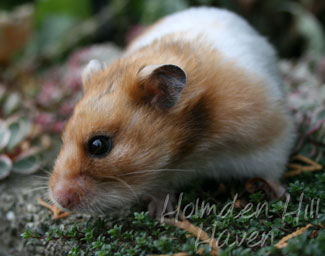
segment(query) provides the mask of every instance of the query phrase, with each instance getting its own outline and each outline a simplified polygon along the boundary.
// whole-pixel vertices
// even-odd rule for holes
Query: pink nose
[[[80,190],[78,191],[77,187],[62,186],[59,184],[58,184],[54,187],[53,192],[53,196],[57,203],[59,203],[61,207],[68,209],[70,209],[70,210],[74,208],[80,203],[81,199]]]

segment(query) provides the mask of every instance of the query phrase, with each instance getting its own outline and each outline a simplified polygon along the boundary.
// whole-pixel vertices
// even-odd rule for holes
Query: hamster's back
[[[276,98],[282,98],[281,80],[277,71],[275,52],[271,45],[250,26],[244,19],[229,11],[222,9],[207,7],[200,7],[198,8],[193,8],[167,16],[153,25],[133,42],[131,44],[125,53],[128,54],[152,43],[167,35],[174,34],[175,40],[182,40],[191,41],[193,45],[198,42],[197,37],[202,38],[214,49],[224,57],[226,61],[230,61],[254,76],[258,76],[265,81],[270,93]]]

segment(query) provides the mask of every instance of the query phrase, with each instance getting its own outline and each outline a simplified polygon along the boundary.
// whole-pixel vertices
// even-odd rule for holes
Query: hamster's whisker
[[[119,177],[127,176],[131,175],[140,174],[147,174],[159,172],[193,172],[196,170],[192,169],[150,169],[146,170],[144,170],[132,172],[121,175]]]
[[[39,187],[33,188],[28,190],[28,192],[32,192],[38,190],[44,190],[48,188],[47,186],[41,186]]]
[[[39,183],[32,185],[32,187],[30,188],[37,187],[44,187],[48,188],[48,183],[46,182],[39,182]]]
[[[41,190],[45,189],[44,190],[48,189],[48,187],[47,180],[44,179],[39,176],[35,176],[35,181],[32,182],[34,183],[30,185],[27,189],[28,193],[30,193],[37,190]]]
[[[39,167],[38,170],[42,171],[46,174],[50,176],[51,175],[51,171],[47,169],[46,169],[43,167]]]
[[[35,174],[32,176],[40,180],[46,180],[47,181],[49,177],[48,176],[36,175]]]
[[[35,184],[33,184],[32,183],[31,188],[36,187],[48,187],[48,183],[44,181],[40,181]]]

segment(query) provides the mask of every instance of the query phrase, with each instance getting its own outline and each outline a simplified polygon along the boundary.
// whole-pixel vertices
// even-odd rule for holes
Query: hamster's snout
[[[55,186],[52,193],[53,193],[53,197],[56,202],[63,208],[67,209],[71,209],[77,206],[80,202],[80,194],[79,192],[80,188],[75,188],[77,187],[73,186],[64,187],[59,184],[56,186]]]
[[[75,178],[71,180],[60,180],[54,183],[50,187],[50,194],[54,202],[55,202],[62,208],[68,209],[71,210],[78,207],[81,203],[83,195],[84,188],[83,187],[83,183],[80,177],[79,178]]]

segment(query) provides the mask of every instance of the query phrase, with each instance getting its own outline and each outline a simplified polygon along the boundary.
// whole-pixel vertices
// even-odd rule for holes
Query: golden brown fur
[[[243,154],[266,147],[278,137],[287,124],[283,112],[283,102],[271,105],[266,95],[266,90],[260,78],[247,75],[235,63],[227,62],[220,53],[213,50],[201,40],[199,49],[188,43],[180,42],[173,36],[168,36],[126,57],[119,60],[108,68],[94,75],[85,86],[85,95],[76,107],[73,116],[67,125],[63,134],[63,146],[50,181],[51,188],[63,177],[67,182],[78,176],[85,177],[86,185],[83,191],[91,191],[96,181],[110,180],[108,176],[119,177],[125,182],[138,188],[151,185],[160,178],[160,171],[151,175],[138,173],[134,175],[131,173],[143,170],[153,170],[161,168],[175,168],[184,158],[201,151],[231,151]],[[145,95],[138,73],[145,65],[168,63],[180,66],[187,73],[187,83],[175,107],[167,111],[156,109],[143,100]],[[85,147],[88,139],[93,135],[104,133],[113,137],[113,150],[105,159],[94,159],[88,156]],[[217,65],[218,69],[210,69]]]

